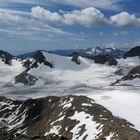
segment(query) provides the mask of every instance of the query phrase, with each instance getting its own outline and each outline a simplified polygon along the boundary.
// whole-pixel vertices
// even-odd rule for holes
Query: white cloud
[[[63,36],[75,37],[77,35],[75,34],[69,33],[62,30],[61,27],[66,26],[78,26],[89,27],[91,28],[100,25],[115,25],[119,26],[134,25],[140,25],[140,18],[138,18],[134,15],[131,15],[125,12],[115,15],[110,17],[110,19],[106,18],[104,14],[96,8],[92,7],[85,8],[80,10],[66,11],[52,12],[39,6],[38,6],[31,8],[31,12],[27,12],[9,9],[0,8],[0,32],[4,33],[11,36],[32,37],[48,37],[52,36],[54,37],[59,36],[59,38]],[[112,33],[115,36],[122,35],[126,35],[128,34],[124,31],[120,31]],[[95,37],[104,36],[104,32],[100,32],[100,33],[96,35],[92,35],[91,37]],[[61,28],[58,28],[58,24],[59,26]],[[56,27],[55,25],[57,25],[57,29]],[[90,37],[89,34],[88,37]]]
[[[140,18],[137,18],[135,15],[127,13],[128,12],[124,12],[120,13],[116,15],[110,17],[110,20],[115,24],[119,26],[139,26],[140,24]]]
[[[95,26],[100,25],[109,24],[109,20],[105,17],[103,13],[100,12],[100,11],[93,7],[86,8],[81,10],[75,10],[70,12],[66,12],[60,15],[60,14],[55,12],[51,12],[46,9],[43,8],[39,6],[35,7],[33,7],[31,11],[32,16],[33,16],[39,19],[48,23],[57,23],[67,25],[79,25],[87,27]]]
[[[31,15],[34,17],[39,19],[43,21],[55,23],[57,22],[61,23],[63,19],[63,17],[56,12],[50,12],[50,11],[39,6],[35,7],[34,6],[31,10]]]
[[[0,9],[0,32],[2,32],[7,34],[11,36],[21,36],[30,37],[39,36],[45,34],[49,34],[49,33],[57,35],[58,33],[61,37],[61,35],[70,35],[70,33],[67,33],[61,30],[62,29],[55,28],[47,24],[45,24],[41,22],[40,21],[35,19],[31,16],[30,17],[30,13],[15,11],[17,10]]]
[[[65,24],[71,25],[75,25],[77,24],[88,27],[107,24],[110,22],[106,19],[108,18],[105,18],[104,14],[103,14],[98,10],[96,8],[90,7],[91,8],[87,8],[80,10],[82,11],[77,10],[67,13],[63,15],[65,20],[64,21]]]

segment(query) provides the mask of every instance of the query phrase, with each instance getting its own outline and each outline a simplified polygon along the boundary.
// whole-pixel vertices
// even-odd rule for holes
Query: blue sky
[[[105,46],[128,47],[132,47],[140,44],[140,6],[139,8],[140,2],[139,0],[60,0],[0,0],[0,49],[2,49],[10,52],[16,54],[27,52],[39,49],[53,50],[58,49],[86,48],[91,47],[100,46],[105,47]]]

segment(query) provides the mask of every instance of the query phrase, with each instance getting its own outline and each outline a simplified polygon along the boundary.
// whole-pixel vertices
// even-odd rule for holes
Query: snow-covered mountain
[[[51,53],[57,54],[59,55],[68,56],[72,54],[73,52],[77,52],[78,53],[82,56],[90,56],[105,55],[109,55],[113,57],[114,58],[118,58],[116,59],[123,57],[121,56],[125,55],[123,54],[129,50],[125,48],[120,49],[122,48],[118,49],[120,48],[111,47],[107,46],[109,47],[102,48],[98,47],[94,47],[86,49],[82,49],[81,51],[81,49],[65,50],[59,50],[51,51]]]
[[[1,51],[0,64],[0,89],[1,87],[0,98],[0,135],[1,133],[0,139],[8,140],[6,137],[10,135],[14,139],[20,139],[24,137],[28,138],[29,140],[33,139],[35,135],[42,140],[49,136],[51,138],[54,132],[56,137],[59,139],[60,136],[73,140],[77,139],[80,140],[101,139],[112,140],[110,139],[122,140],[126,139],[131,140],[136,140],[140,139],[140,127],[139,118],[140,114],[139,110],[140,104],[140,93],[139,95],[140,87],[140,79],[139,75],[140,69],[140,60],[139,56],[117,59],[105,54],[93,56],[82,56],[78,53],[74,52],[69,56],[65,56],[49,53],[46,51],[41,50],[30,53],[25,59],[17,58],[8,53]],[[14,135],[18,132],[21,135]]]

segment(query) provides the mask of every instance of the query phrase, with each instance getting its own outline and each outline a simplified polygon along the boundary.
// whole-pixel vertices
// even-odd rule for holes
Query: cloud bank
[[[137,18],[135,15],[127,13],[128,12],[122,12],[118,14],[110,17],[110,20],[115,24],[119,26],[130,26],[128,25],[135,26],[140,26],[140,18]]]
[[[137,18],[135,15],[127,13],[128,12],[122,12],[118,14],[112,16],[108,19],[101,11],[93,7],[85,8],[81,10],[76,10],[67,12],[63,12],[61,15],[59,12],[52,12],[39,6],[35,7],[34,6],[31,10],[31,15],[36,18],[37,18],[42,21],[48,23],[53,23],[65,25],[79,25],[87,27],[90,27],[100,25],[108,25],[125,26],[130,26],[128,25],[135,26],[140,26],[140,18]]]
[[[66,12],[62,15],[59,15],[61,14],[55,12],[51,12],[39,6],[38,6],[31,9],[31,14],[32,16],[48,23],[58,23],[64,25],[79,25],[87,27],[91,27],[93,26],[100,25],[109,24],[109,22],[107,18],[105,18],[104,14],[100,12],[100,11],[93,7],[86,8],[81,10],[75,10],[70,12]]]
[[[67,11],[60,12],[60,11],[53,12],[40,6],[35,6],[34,8],[33,6],[29,12],[8,9],[4,9],[0,8],[0,32],[5,33],[11,36],[13,35],[22,36],[30,36],[28,37],[35,36],[42,36],[46,35],[50,36],[55,35],[62,36],[72,35],[74,34],[65,31],[63,27],[68,26],[81,26],[84,28],[93,28],[99,26],[115,26],[118,28],[122,26],[140,26],[140,18],[137,17],[133,14],[128,13],[126,12],[122,12],[115,15],[108,17],[102,12],[96,8],[94,7],[83,8],[79,10]],[[117,36],[117,33],[113,34]]]

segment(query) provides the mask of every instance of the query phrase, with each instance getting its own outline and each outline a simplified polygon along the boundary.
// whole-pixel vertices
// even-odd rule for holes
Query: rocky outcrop
[[[132,80],[136,78],[140,78],[140,66],[136,66],[138,67],[135,67],[131,70],[130,71],[127,75],[122,78],[123,81],[128,80]]]
[[[39,64],[43,64],[51,68],[55,67],[53,65],[53,64],[46,60],[45,56],[43,55],[42,51],[37,51],[37,52],[32,55],[34,56],[29,57],[29,58],[24,60],[23,63],[23,67],[24,65],[27,69],[27,71],[33,68],[37,68]]]
[[[71,60],[72,61],[79,65],[80,63],[81,65],[79,58],[80,54],[79,56],[79,53],[75,52],[71,54],[70,57],[72,57]]]
[[[0,58],[5,64],[10,65],[11,65],[11,62],[14,57],[10,54],[7,52],[0,50]]]
[[[109,136],[111,139],[120,140],[136,140],[140,139],[140,132],[134,129],[132,124],[123,119],[115,117],[111,112],[104,107],[98,104],[93,100],[87,97],[83,96],[67,96],[63,97],[49,97],[37,99],[29,99],[25,101],[21,101],[8,99],[4,97],[0,97],[0,128],[1,132],[0,137],[2,137],[5,131],[9,136],[9,137],[14,135],[18,133],[18,134],[22,135],[24,134],[27,139],[24,140],[30,140],[30,138],[37,138],[41,140],[46,138],[46,136],[55,134],[63,137],[69,139],[83,139],[81,140],[97,139],[102,140]]]
[[[29,85],[30,86],[35,84],[35,83],[38,79],[34,76],[30,74],[29,75],[26,71],[20,74],[15,77],[15,82],[16,84],[21,83],[25,85]]]
[[[95,63],[102,64],[108,64],[109,66],[116,65],[119,63],[112,57],[108,55],[99,55],[95,56],[87,57],[89,59],[94,60]]]
[[[124,76],[120,79],[110,85],[115,85],[121,82],[122,81],[132,80],[136,78],[140,78],[140,66],[137,66],[133,68],[128,72],[128,74]]]
[[[83,57],[87,58],[91,60],[94,60],[95,63],[102,64],[106,64],[110,66],[115,65],[119,64],[118,63],[117,60],[116,60],[112,57],[108,55],[98,55],[96,56],[85,56]],[[80,62],[79,58],[80,54],[76,52],[72,53],[70,56],[73,58],[71,60],[77,64],[80,64]]]
[[[140,46],[137,46],[131,49],[127,52],[124,54],[123,58],[131,57],[140,56]]]

